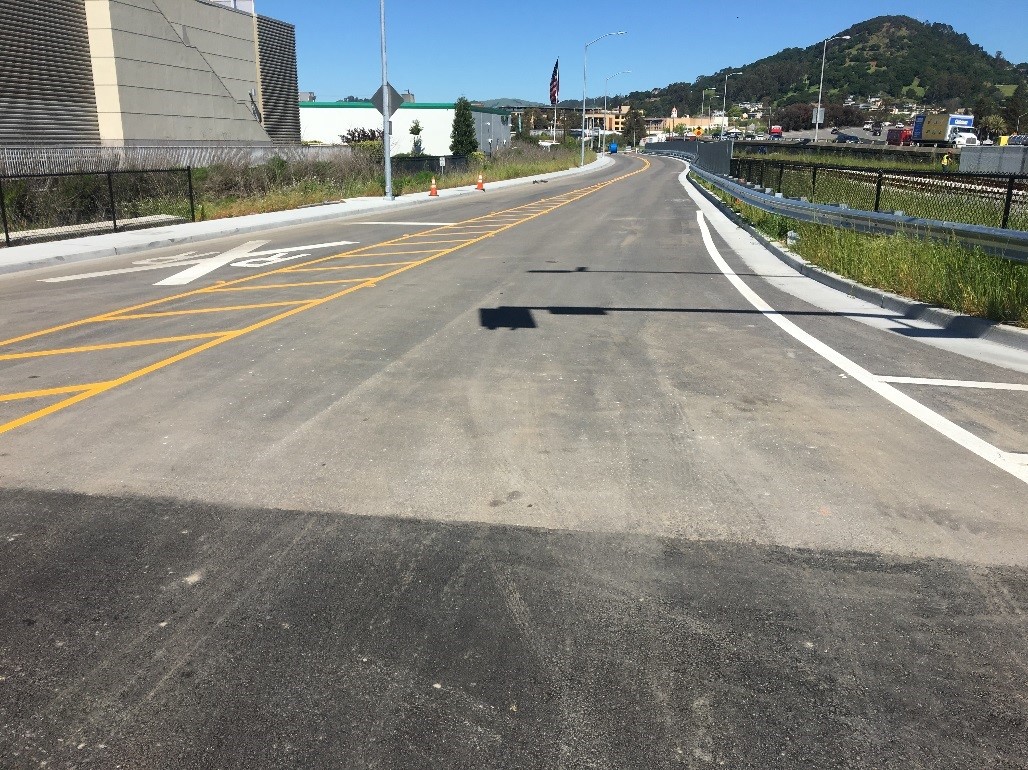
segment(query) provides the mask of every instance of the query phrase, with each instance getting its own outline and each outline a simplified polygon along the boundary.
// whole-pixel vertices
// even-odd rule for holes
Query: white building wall
[[[340,144],[342,135],[355,128],[382,129],[382,116],[373,106],[360,103],[339,104],[305,103],[300,106],[301,137],[304,142],[316,142],[324,144]],[[418,120],[422,128],[422,149],[425,154],[437,156],[450,155],[451,134],[455,109],[406,103],[393,114],[391,136],[391,155],[413,152],[413,138],[409,131],[414,120]],[[472,109],[480,149],[485,153],[509,145],[510,130],[509,120],[505,122],[502,115],[476,111]]]

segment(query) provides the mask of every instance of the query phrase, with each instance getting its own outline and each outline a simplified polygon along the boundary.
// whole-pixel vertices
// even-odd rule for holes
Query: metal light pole
[[[852,36],[846,35],[829,38],[825,40],[823,46],[823,53],[819,91],[817,111],[815,115],[815,127],[814,142],[817,142],[822,106],[823,83],[826,58],[827,43],[839,39],[849,40]]]
[[[732,73],[726,73],[725,80],[723,102],[723,111],[724,123],[722,124],[721,135],[721,139],[723,140],[725,135],[725,131],[727,124],[727,86],[728,78],[732,76],[741,75],[743,72],[736,72]]]
[[[385,199],[390,201],[394,200],[392,185],[390,122],[391,116],[390,93],[387,74],[386,36],[385,13],[385,0],[380,0],[381,67],[382,73],[383,105],[383,145],[385,180]]]
[[[704,106],[706,93],[711,92],[716,94],[716,89],[711,89],[703,89],[701,95],[701,108],[700,117],[702,117],[704,113]],[[709,132],[711,128],[710,104],[708,102],[707,106],[708,118],[708,122],[707,131]]]
[[[604,146],[601,134],[606,132],[607,100],[608,91],[607,86],[610,79],[623,74],[628,74],[632,71],[622,71],[613,74],[605,78],[604,98],[603,117],[603,128],[601,132],[600,150],[602,155]]]
[[[626,34],[625,30],[605,34],[585,44],[584,48],[583,63],[583,92],[581,150],[580,166],[584,166],[585,152],[585,132],[586,110],[587,70],[587,57],[588,47],[594,43],[609,36],[620,35]]]

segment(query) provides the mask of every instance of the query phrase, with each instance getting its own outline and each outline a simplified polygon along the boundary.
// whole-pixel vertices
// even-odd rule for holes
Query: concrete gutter
[[[1028,330],[958,313],[950,310],[930,305],[878,289],[866,286],[813,265],[747,223],[720,199],[708,190],[689,179],[690,183],[738,226],[744,229],[780,260],[805,276],[846,294],[902,315],[909,319],[925,321],[962,337],[983,339],[1028,353]]]
[[[310,206],[298,209],[90,236],[59,241],[50,241],[0,249],[0,274],[9,273],[118,255],[125,255],[168,246],[178,245],[290,226],[342,219],[377,211],[390,211],[406,209],[477,192],[474,186],[440,189],[438,198],[429,198],[426,193],[413,193],[401,196],[390,202],[382,198],[356,198],[337,203]],[[603,156],[585,167],[515,179],[487,183],[486,190],[500,189],[596,171],[611,165],[614,161],[608,156]]]

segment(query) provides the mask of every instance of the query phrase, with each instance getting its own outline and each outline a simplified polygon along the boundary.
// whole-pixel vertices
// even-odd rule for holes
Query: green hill
[[[840,102],[850,94],[860,102],[874,96],[921,102],[948,109],[969,108],[982,99],[999,102],[1028,78],[1028,63],[1015,66],[1003,58],[1001,53],[990,54],[947,24],[921,22],[906,16],[881,16],[855,25],[836,34],[852,36],[850,40],[835,40],[828,44],[825,72],[825,103]],[[807,48],[790,48],[753,63],[727,68],[717,73],[700,77],[693,83],[676,83],[647,92],[634,92],[617,98],[631,103],[651,115],[668,115],[674,106],[682,113],[699,114],[703,88],[715,89],[721,95],[726,72],[742,72],[730,81],[729,95],[732,101],[769,102],[778,108],[794,103],[816,101],[823,47],[820,40]]]

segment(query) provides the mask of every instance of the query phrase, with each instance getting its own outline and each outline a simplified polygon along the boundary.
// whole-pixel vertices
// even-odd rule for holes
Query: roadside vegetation
[[[934,242],[903,235],[867,235],[828,226],[801,222],[766,212],[746,204],[694,177],[696,182],[712,192],[747,222],[774,240],[784,242],[791,230],[799,236],[797,242],[788,248],[812,264],[862,284],[969,315],[1028,328],[1028,265],[993,257],[977,250],[971,251],[955,243]]]
[[[212,219],[285,210],[340,201],[350,198],[383,196],[385,191],[384,173],[380,153],[371,148],[356,148],[354,154],[329,161],[308,161],[291,163],[276,157],[264,164],[250,168],[220,165],[194,171],[198,219]],[[464,170],[449,170],[435,175],[438,189],[444,189],[475,184],[480,172],[487,183],[497,181],[565,170],[578,166],[579,152],[576,145],[570,144],[543,148],[534,143],[516,143],[490,157],[478,152],[471,154]],[[428,192],[433,175],[431,171],[404,172],[400,163],[395,163],[393,174],[393,189],[395,196]],[[596,158],[595,154],[587,150],[587,163]]]
[[[847,154],[843,151],[820,152],[816,150],[804,151],[770,151],[761,154],[756,148],[736,146],[735,157],[740,158],[778,162],[815,164],[822,166],[845,167],[873,170],[911,171],[942,170],[940,163],[944,151],[940,151],[938,155],[927,153],[911,153],[908,159],[891,154],[881,153],[880,155],[869,157],[866,150],[856,152],[860,154]]]

